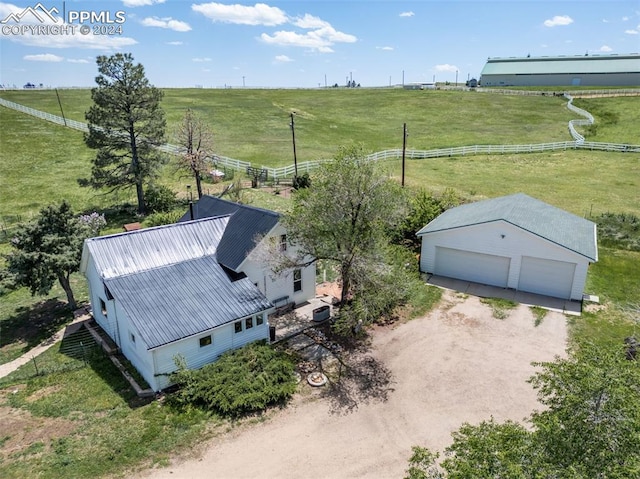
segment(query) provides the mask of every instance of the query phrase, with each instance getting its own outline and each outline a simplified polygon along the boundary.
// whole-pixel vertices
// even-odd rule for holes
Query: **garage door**
[[[507,286],[510,263],[510,258],[499,256],[441,247],[436,247],[435,270],[433,274],[475,282],[503,287]]]
[[[576,264],[573,263],[523,256],[522,259],[518,290],[525,291],[555,297],[566,299],[570,298]]]

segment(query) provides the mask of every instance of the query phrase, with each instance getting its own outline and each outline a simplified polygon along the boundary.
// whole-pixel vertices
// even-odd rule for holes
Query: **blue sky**
[[[608,0],[545,1],[425,0],[420,1],[378,0],[237,1],[126,0],[92,1],[37,0],[30,2],[0,2],[1,35],[0,40],[0,84],[20,87],[28,82],[54,87],[94,87],[96,56],[124,52],[132,53],[136,62],[143,63],[150,82],[159,87],[314,87],[344,83],[351,79],[366,87],[415,82],[465,81],[469,77],[478,77],[488,57],[640,53],[640,2]],[[95,16],[80,23],[78,15]],[[60,29],[66,23],[75,29]]]

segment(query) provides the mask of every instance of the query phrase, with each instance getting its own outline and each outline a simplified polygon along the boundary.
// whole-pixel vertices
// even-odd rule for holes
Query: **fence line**
[[[405,150],[405,157],[409,159],[422,159],[483,154],[498,154],[531,153],[557,150],[580,149],[620,152],[640,152],[640,145],[597,142],[588,142],[574,127],[594,124],[594,118],[590,113],[573,105],[573,97],[567,93],[563,95],[568,100],[567,108],[585,118],[569,121],[569,129],[574,141],[516,145],[477,145],[426,150]],[[0,105],[29,115],[84,132],[88,132],[87,124],[37,110],[0,98]],[[248,162],[219,155],[215,155],[209,159],[213,168],[221,166],[240,171],[246,171],[252,164]],[[291,177],[295,174],[296,165],[290,165],[283,167],[275,168],[263,166],[268,178],[275,180]],[[365,157],[370,161],[383,161],[402,158],[402,149],[391,149],[374,153]],[[297,168],[298,173],[307,173],[317,168],[330,160],[325,159],[298,163]],[[161,151],[178,156],[184,151],[183,147],[166,143],[158,147]],[[519,90],[510,90],[515,92]]]

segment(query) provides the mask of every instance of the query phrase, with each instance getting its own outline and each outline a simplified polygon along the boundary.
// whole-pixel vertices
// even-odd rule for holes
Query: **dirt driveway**
[[[172,463],[169,467],[143,472],[137,478],[300,478],[403,478],[412,445],[422,445],[440,451],[450,443],[451,433],[465,421],[473,423],[494,416],[499,422],[506,419],[521,420],[538,407],[535,392],[526,381],[535,371],[530,362],[552,360],[557,355],[564,355],[567,337],[566,320],[562,314],[549,312],[540,325],[535,326],[533,316],[528,307],[520,305],[504,320],[495,319],[490,309],[475,297],[466,297],[446,290],[441,306],[426,317],[392,327],[378,329],[373,333],[372,362],[390,383],[373,384],[375,393],[369,396],[352,395],[345,401],[327,397],[317,390],[302,392],[286,410],[276,412],[265,422],[240,427],[210,442],[198,457]]]

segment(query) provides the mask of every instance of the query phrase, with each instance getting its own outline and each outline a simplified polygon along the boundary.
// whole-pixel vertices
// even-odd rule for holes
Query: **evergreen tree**
[[[99,74],[96,78],[97,87],[92,89],[91,95],[94,103],[85,115],[89,125],[89,132],[85,136],[85,142],[90,148],[98,150],[93,163],[91,178],[82,180],[81,184],[97,188],[109,188],[113,191],[122,188],[136,187],[139,214],[145,214],[144,185],[157,176],[158,169],[165,162],[165,157],[156,147],[163,143],[166,123],[160,104],[163,95],[161,91],[150,84],[141,64],[134,65],[132,55],[119,53],[112,56],[97,56]]]
[[[2,275],[10,288],[28,287],[32,295],[47,295],[57,280],[65,292],[71,309],[76,309],[77,305],[70,283],[70,275],[79,270],[84,239],[97,233],[97,228],[104,223],[90,222],[74,216],[72,209],[64,200],[59,206],[49,206],[41,210],[39,217],[33,222],[22,225],[11,242],[13,250],[5,256],[6,268]],[[100,221],[100,215],[96,216]]]

